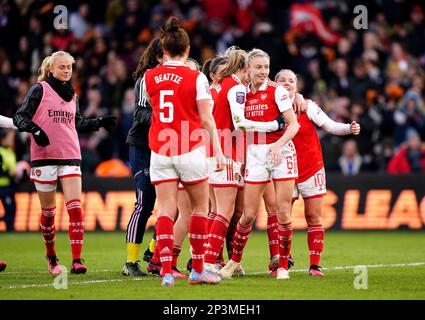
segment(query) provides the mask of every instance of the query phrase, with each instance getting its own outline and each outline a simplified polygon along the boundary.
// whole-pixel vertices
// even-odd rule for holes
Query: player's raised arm
[[[357,135],[360,133],[361,127],[355,120],[350,123],[340,123],[335,121],[328,117],[316,103],[310,100],[308,102],[307,114],[310,120],[312,120],[315,124],[331,134],[341,136],[350,134]]]

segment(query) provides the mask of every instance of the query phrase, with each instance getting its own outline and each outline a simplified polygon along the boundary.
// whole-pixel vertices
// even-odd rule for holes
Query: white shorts
[[[226,167],[220,171],[216,171],[216,161],[214,157],[208,158],[209,182],[210,186],[215,187],[238,187],[241,183],[243,187],[243,176],[241,172],[241,163],[237,162],[232,159],[226,158]]]
[[[326,181],[325,170],[323,166],[319,171],[318,171],[311,177],[305,181],[300,183],[296,183],[293,192],[292,200],[297,200],[300,194],[303,199],[308,199],[322,197],[326,195]]]
[[[281,158],[281,162],[276,166],[273,165],[269,152],[269,150],[273,144],[248,144],[245,174],[245,183],[250,184],[262,184],[267,183],[271,180],[277,181],[294,180],[298,178],[298,172],[296,152],[292,141],[289,141],[283,148]]]
[[[48,166],[32,167],[30,174],[30,180],[34,182],[37,191],[46,192],[50,192],[56,190],[58,180],[61,179],[71,177],[81,177],[81,170],[80,166],[60,165],[52,165]]]
[[[150,176],[152,184],[157,184],[165,182],[177,181],[183,184],[193,184],[201,182],[208,179],[207,164],[205,153],[205,147],[202,146],[191,151],[191,152],[175,156],[166,156],[158,154],[152,151],[150,163]]]

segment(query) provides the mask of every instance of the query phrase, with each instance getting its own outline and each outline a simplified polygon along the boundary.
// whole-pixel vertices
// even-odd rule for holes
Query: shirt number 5
[[[160,93],[160,102],[159,106],[161,111],[160,111],[159,115],[160,117],[160,121],[164,123],[169,123],[173,122],[174,116],[174,110],[173,103],[170,101],[165,101],[165,97],[168,96],[173,96],[175,91],[171,90],[161,90]],[[166,112],[165,109],[169,109]]]

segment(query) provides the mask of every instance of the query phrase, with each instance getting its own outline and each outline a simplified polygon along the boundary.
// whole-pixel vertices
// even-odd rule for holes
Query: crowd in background
[[[320,9],[323,18],[330,31],[341,36],[335,46],[326,45],[312,33],[300,33],[292,29],[290,23],[291,2],[275,0],[154,0],[62,1],[0,0],[0,114],[11,117],[32,84],[36,82],[37,71],[43,58],[57,50],[69,51],[75,58],[73,85],[79,97],[80,111],[84,117],[97,117],[103,114],[116,114],[119,118],[118,130],[111,134],[103,130],[90,134],[82,134],[80,138],[83,159],[82,170],[86,173],[93,173],[99,164],[110,159],[128,160],[128,148],[125,142],[128,131],[131,126],[134,107],[133,80],[131,76],[137,65],[140,55],[169,16],[180,16],[191,38],[190,56],[201,63],[234,44],[244,49],[261,48],[271,55],[271,77],[282,68],[295,70],[299,78],[300,91],[305,97],[316,101],[332,119],[342,122],[358,121],[363,129],[359,136],[344,138],[329,135],[319,129],[327,172],[338,171],[349,176],[361,172],[385,172],[396,173],[425,172],[425,105],[424,101],[425,65],[425,7],[420,1],[398,0],[376,0],[367,2],[368,16],[367,29],[355,29],[353,25],[355,1],[297,1],[311,4]],[[68,29],[58,30],[54,28],[55,6],[61,4],[68,9]],[[15,146],[18,160],[29,160],[29,144],[27,134],[18,134]]]

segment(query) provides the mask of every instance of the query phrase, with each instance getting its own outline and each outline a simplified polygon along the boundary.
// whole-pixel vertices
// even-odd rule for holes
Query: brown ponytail
[[[181,28],[179,19],[176,17],[170,17],[167,21],[164,28],[161,28],[160,35],[161,42],[163,49],[167,51],[171,57],[179,56],[183,56],[186,50],[190,43],[189,37],[186,31],[182,28]]]
[[[225,78],[229,76],[246,67],[247,63],[247,53],[243,50],[234,50],[229,53],[228,59],[227,66],[221,71],[217,77],[217,81],[220,82]]]
[[[155,67],[159,64],[158,59],[163,57],[163,50],[161,44],[160,38],[154,38],[149,44],[141,56],[136,70],[132,75],[134,80],[136,80],[144,75],[145,71]]]

